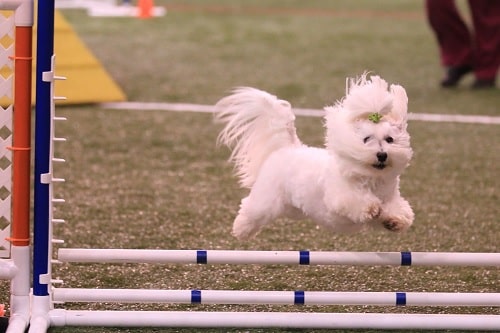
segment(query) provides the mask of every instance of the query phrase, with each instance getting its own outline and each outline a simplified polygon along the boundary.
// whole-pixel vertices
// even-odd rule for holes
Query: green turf
[[[59,108],[58,114],[68,118],[68,122],[58,123],[57,135],[69,138],[67,142],[57,144],[56,155],[68,160],[64,166],[56,165],[55,175],[66,179],[65,183],[57,184],[56,195],[66,199],[66,204],[56,206],[56,216],[69,222],[54,229],[56,237],[64,239],[66,247],[105,248],[293,250],[354,251],[471,251],[498,252],[499,223],[498,190],[500,185],[498,159],[499,125],[411,122],[409,128],[415,153],[411,166],[402,177],[402,191],[414,208],[417,218],[410,231],[402,235],[380,232],[349,236],[329,234],[308,221],[281,220],[267,228],[253,242],[239,242],[230,235],[231,224],[245,191],[239,188],[227,161],[228,151],[214,146],[220,126],[214,124],[210,115],[153,111],[116,111],[87,106]],[[185,102],[212,104],[234,86],[249,85],[268,90],[300,107],[321,107],[343,96],[346,78],[368,70],[407,87],[411,112],[498,115],[499,90],[471,92],[465,84],[454,91],[443,91],[436,86],[442,74],[433,37],[425,21],[421,1],[272,1],[254,0],[235,3],[231,1],[199,0],[181,2],[204,7],[171,10],[165,18],[150,20],[89,18],[82,10],[64,11],[65,15],[132,101]],[[64,287],[204,289],[379,291],[498,292],[499,268],[391,267],[351,267],[144,265],[70,265],[55,266],[54,277],[64,279]],[[498,313],[496,308],[412,308],[379,307],[205,306],[134,304],[65,304],[68,309],[128,309],[294,311],[469,313]],[[306,144],[320,146],[324,142],[322,119],[298,117],[297,122],[299,135]],[[116,329],[58,328],[52,332],[195,332],[199,330],[159,329]],[[2,281],[0,302],[8,304],[8,284]],[[273,332],[277,330],[222,330],[234,332]],[[213,10],[211,5],[224,5],[223,10]]]
[[[498,227],[497,189],[500,182],[495,178],[499,168],[494,164],[495,146],[482,144],[482,140],[495,135],[498,126],[414,123],[409,124],[414,139],[415,159],[403,177],[402,190],[414,207],[417,216],[414,227],[405,235],[396,235],[385,232],[348,236],[335,235],[323,232],[308,221],[297,222],[284,220],[269,227],[253,242],[238,242],[229,235],[232,220],[244,191],[238,189],[230,167],[226,163],[227,151],[215,148],[214,140],[219,129],[208,115],[161,112],[114,111],[91,108],[69,108],[59,112],[70,119],[59,129],[70,141],[57,146],[69,163],[55,172],[66,178],[67,183],[59,186],[57,193],[66,198],[67,204],[59,208],[57,215],[68,219],[68,225],[57,227],[56,234],[67,241],[67,247],[127,248],[291,250],[295,249],[353,251],[497,251]],[[128,288],[219,289],[280,290],[391,291],[498,292],[498,269],[425,267],[401,268],[375,267],[219,266],[137,265],[73,265],[56,266],[55,276],[64,278],[66,287]],[[330,307],[272,307],[282,311],[318,311],[451,312],[496,313],[494,308],[448,308]],[[264,311],[266,306],[205,306],[101,305],[67,305],[71,308],[112,309],[211,309]],[[299,118],[297,125],[304,141],[317,145],[322,139],[322,126],[320,118]],[[457,137],[461,137],[461,145],[455,144]],[[87,122],[93,126],[81,126]]]

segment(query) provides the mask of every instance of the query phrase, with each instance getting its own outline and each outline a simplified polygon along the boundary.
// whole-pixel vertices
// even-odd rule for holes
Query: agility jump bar
[[[156,250],[134,249],[94,249],[60,248],[58,252],[58,260],[62,262],[85,263],[145,263],[168,264],[261,264],[310,265],[353,265],[423,266],[469,266],[482,267],[487,266],[500,267],[500,253],[436,252],[347,252],[309,251],[249,251],[227,250]]]
[[[308,313],[286,312],[206,312],[172,311],[157,312],[153,311],[83,311],[56,309],[49,312],[51,326],[58,327],[62,326],[131,327],[194,327],[269,328],[275,327],[325,329],[393,329],[400,330],[404,329],[433,330],[443,329],[454,330],[497,330],[500,326],[500,315],[445,314],[400,314],[378,313]]]
[[[164,303],[187,304],[257,304],[280,305],[356,305],[395,306],[485,306],[500,307],[500,293],[471,293],[407,292],[338,292],[316,291],[255,291],[233,290],[162,290],[140,289],[92,289],[70,288],[54,288],[53,293],[54,301],[58,303],[71,302],[108,302],[131,303]]]

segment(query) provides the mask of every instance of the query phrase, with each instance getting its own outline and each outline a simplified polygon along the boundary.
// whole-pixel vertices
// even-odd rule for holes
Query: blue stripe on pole
[[[402,292],[397,292],[396,295],[396,306],[405,306],[406,304],[406,293]]]
[[[295,291],[294,294],[294,304],[297,305],[305,304],[305,292],[303,291]]]
[[[196,256],[196,260],[198,264],[207,264],[207,251],[203,250],[198,250]]]
[[[194,304],[200,304],[202,300],[201,294],[201,290],[192,290],[191,293],[191,303]]]
[[[308,251],[300,251],[299,262],[300,265],[309,265],[310,263],[310,252]]]
[[[404,266],[411,266],[412,262],[412,259],[411,252],[401,252],[401,265]]]

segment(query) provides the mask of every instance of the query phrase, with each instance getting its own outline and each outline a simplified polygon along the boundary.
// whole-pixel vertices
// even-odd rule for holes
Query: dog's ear
[[[407,120],[408,98],[405,90],[402,86],[394,84],[390,86],[390,91],[393,98],[392,109],[388,116],[390,117],[392,122],[400,128],[406,131],[407,124]]]

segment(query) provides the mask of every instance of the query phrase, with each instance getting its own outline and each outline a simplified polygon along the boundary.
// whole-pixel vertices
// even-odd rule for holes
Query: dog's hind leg
[[[253,237],[258,234],[262,227],[259,223],[250,219],[245,215],[243,213],[239,213],[235,220],[234,220],[232,232],[233,236],[234,236],[240,240],[245,240]]]
[[[273,203],[273,200],[269,201],[264,200],[264,198],[260,197],[254,193],[251,193],[250,195],[242,200],[239,212],[233,224],[232,234],[238,239],[243,240],[251,238],[258,234],[264,226],[280,216],[282,209]]]

